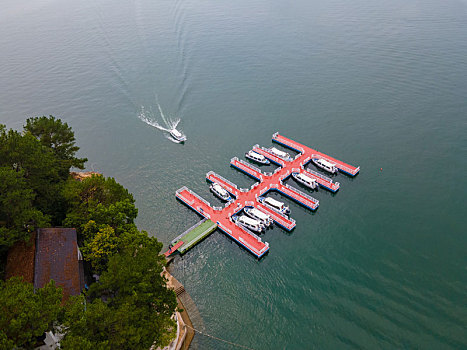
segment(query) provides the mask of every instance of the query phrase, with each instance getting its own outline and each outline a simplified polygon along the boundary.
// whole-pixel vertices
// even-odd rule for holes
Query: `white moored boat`
[[[222,186],[215,182],[210,186],[210,189],[216,196],[225,201],[229,201],[232,200],[232,199],[228,191],[223,188]]]
[[[276,200],[270,197],[259,197],[258,199],[260,203],[261,203],[267,207],[281,214],[289,215],[290,211],[289,207],[287,206],[282,202]]]
[[[184,135],[179,131],[175,129],[173,129],[169,131],[169,132],[172,137],[173,138],[177,141],[181,143],[181,142],[185,142],[187,139],[185,135]]]
[[[292,175],[297,181],[310,188],[313,189],[317,188],[318,184],[316,180],[311,178],[308,176],[304,174],[296,172],[292,172]]]
[[[243,215],[239,217],[234,215],[233,219],[236,223],[249,229],[256,232],[262,232],[265,228],[263,224],[258,220],[256,220],[244,215]]]
[[[332,163],[322,158],[313,158],[312,160],[315,165],[333,174],[337,173],[338,171],[338,169],[335,164]]]
[[[258,220],[264,225],[267,227],[271,226],[273,223],[273,221],[269,215],[253,207],[246,207],[244,210],[245,213],[252,218]]]
[[[282,151],[274,147],[271,147],[269,150],[271,153],[280,158],[286,160],[291,160],[292,158],[289,153]]]
[[[269,164],[270,162],[269,160],[262,155],[252,150],[251,150],[245,154],[245,157],[257,162],[261,164]]]

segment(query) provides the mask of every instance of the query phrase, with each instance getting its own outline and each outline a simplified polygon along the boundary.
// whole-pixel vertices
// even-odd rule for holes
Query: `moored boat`
[[[296,180],[309,188],[313,189],[317,188],[318,184],[316,180],[311,178],[308,176],[304,174],[296,172],[292,172],[292,175]]]
[[[236,222],[236,223],[253,231],[258,232],[262,232],[265,228],[265,226],[258,220],[253,219],[245,215],[240,215],[242,216],[235,216],[231,218]]]
[[[268,227],[272,225],[273,224],[273,220],[271,218],[269,214],[264,213],[258,209],[253,207],[246,207],[244,210],[245,214],[256,220],[259,220],[264,226]]]
[[[270,164],[270,162],[267,158],[260,154],[252,150],[251,150],[245,154],[245,157],[257,162],[261,164]]]
[[[225,201],[229,201],[232,200],[232,199],[228,191],[223,188],[222,186],[215,182],[210,186],[210,189],[216,196]]]
[[[322,158],[313,158],[312,160],[315,165],[326,171],[330,173],[335,174],[338,172],[338,169],[335,164],[332,163]]]
[[[292,160],[292,158],[289,153],[282,151],[274,147],[271,147],[269,150],[271,153],[280,158],[288,161]]]
[[[258,201],[267,207],[281,214],[287,215],[290,214],[290,208],[287,206],[282,202],[276,200],[270,197],[258,197]]]

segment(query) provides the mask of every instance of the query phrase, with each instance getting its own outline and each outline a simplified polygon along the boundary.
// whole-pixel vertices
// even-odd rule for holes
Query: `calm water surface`
[[[194,322],[211,335],[256,349],[416,348],[420,349],[467,348],[467,237],[466,233],[467,107],[467,2],[454,0],[406,0],[382,1],[360,0],[237,1],[157,0],[109,1],[3,0],[0,16],[0,122],[19,129],[28,116],[54,114],[72,124],[83,154],[89,158],[88,167],[114,177],[134,193],[139,209],[138,225],[166,243],[199,219],[195,214],[176,200],[173,192],[185,184],[215,204],[203,177],[211,169],[244,187],[254,182],[229,166],[230,157],[242,155],[254,143],[268,146],[275,131],[362,168],[356,179],[338,175],[342,188],[335,196],[323,190],[313,194],[322,204],[314,214],[287,200],[298,225],[291,234],[276,227],[263,236],[271,245],[269,254],[259,261],[218,231],[173,264],[173,270],[197,304],[202,320]],[[172,144],[161,132],[137,119],[141,106],[157,115],[156,95],[166,115],[181,119],[180,126],[189,138],[185,145]],[[194,349],[230,349],[235,347],[203,336],[196,336]]]

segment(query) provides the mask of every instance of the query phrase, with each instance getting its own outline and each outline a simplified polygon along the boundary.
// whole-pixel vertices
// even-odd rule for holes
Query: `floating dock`
[[[275,191],[292,199],[301,205],[313,211],[319,207],[319,201],[308,194],[283,182],[294,172],[301,172],[316,180],[320,186],[335,193],[340,188],[340,184],[316,171],[306,168],[307,164],[315,158],[323,158],[335,164],[339,171],[351,176],[359,174],[360,168],[350,165],[275,133],[272,138],[273,141],[293,150],[299,153],[295,157],[286,160],[278,157],[265,148],[258,145],[253,146],[254,151],[264,156],[272,162],[279,166],[274,172],[263,172],[257,167],[236,157],[231,159],[230,165],[258,181],[251,188],[243,189],[219,175],[211,171],[206,174],[206,179],[210,182],[216,182],[232,194],[235,198],[221,207],[214,207],[207,201],[186,187],[183,187],[176,191],[176,198],[195,211],[204,218],[201,223],[191,228],[172,241],[171,249],[166,252],[166,257],[176,251],[185,252],[218,228],[258,258],[262,257],[269,249],[269,244],[265,242],[257,235],[233,222],[232,217],[238,213],[246,207],[255,207],[271,216],[274,222],[290,232],[296,226],[296,222],[291,218],[280,214],[263,205],[258,201],[258,197],[265,196],[271,191]]]

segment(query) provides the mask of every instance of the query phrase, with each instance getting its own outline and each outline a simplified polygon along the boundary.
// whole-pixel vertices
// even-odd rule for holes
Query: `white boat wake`
[[[138,118],[147,124],[164,132],[166,138],[170,140],[175,143],[179,143],[181,142],[170,136],[171,132],[176,129],[181,119],[176,119],[172,120],[172,119],[165,116],[158,102],[157,104],[158,108],[161,118],[163,122],[163,125],[159,124],[156,119],[155,114],[150,107],[149,111],[145,110],[144,106],[141,107],[141,111],[138,116]],[[187,137],[179,130],[178,130],[185,139]]]

